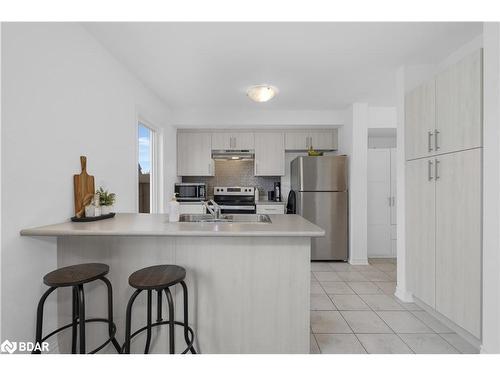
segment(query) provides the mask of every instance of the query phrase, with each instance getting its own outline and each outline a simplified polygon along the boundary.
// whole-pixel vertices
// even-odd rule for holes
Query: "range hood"
[[[212,153],[212,158],[216,160],[239,160],[246,159],[244,160],[254,159],[254,151],[252,150],[213,150]]]

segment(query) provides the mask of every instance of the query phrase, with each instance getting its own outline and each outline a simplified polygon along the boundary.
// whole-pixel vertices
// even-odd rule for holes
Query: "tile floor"
[[[318,354],[342,353],[346,354],[365,353],[383,354],[434,353],[477,353],[476,349],[450,329],[413,303],[403,303],[394,296],[396,284],[396,262],[391,259],[371,259],[369,265],[359,266],[342,263],[312,262],[311,268],[311,353]]]

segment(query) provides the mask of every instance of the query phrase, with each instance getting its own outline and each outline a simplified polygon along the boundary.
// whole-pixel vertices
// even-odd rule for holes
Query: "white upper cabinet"
[[[406,160],[408,160],[434,155],[435,113],[435,81],[432,80],[421,85],[414,89],[405,96],[405,144]]]
[[[255,138],[255,151],[254,172],[255,176],[281,176],[285,175],[285,161],[284,134],[281,132],[257,132],[254,134]]]
[[[473,148],[482,147],[482,50],[477,50],[443,72],[438,75],[436,81],[436,110],[437,132],[435,136],[435,147],[437,153],[445,153]]]
[[[333,129],[329,130],[322,130],[300,131],[288,131],[285,135],[285,150],[307,150],[311,147],[316,150],[336,150],[338,147],[338,139],[337,141],[338,134],[337,129]]]
[[[236,132],[232,133],[224,132],[213,132],[212,135],[212,150],[250,150],[254,149],[254,134],[250,132]]]
[[[211,155],[211,133],[205,132],[181,132],[177,134],[177,176],[214,176],[214,164]]]

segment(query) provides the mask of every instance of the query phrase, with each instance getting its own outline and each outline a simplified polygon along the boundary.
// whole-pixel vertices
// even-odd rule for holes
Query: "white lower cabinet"
[[[406,167],[406,239],[408,287],[415,296],[479,339],[481,332],[481,212],[482,203],[481,194],[481,159],[482,149],[478,148],[439,156],[408,161]]]
[[[436,180],[436,310],[469,332],[479,338],[481,323],[481,208],[482,204],[481,195],[481,157],[482,149],[474,149],[467,151],[453,153],[437,157]]]
[[[263,204],[257,204],[256,207],[256,213],[259,214],[285,214],[285,205],[283,204],[273,204],[269,205]]]

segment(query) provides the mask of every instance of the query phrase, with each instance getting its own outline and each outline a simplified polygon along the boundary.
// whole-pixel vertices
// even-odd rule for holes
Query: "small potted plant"
[[[100,187],[97,192],[99,195],[99,200],[101,208],[101,215],[105,215],[110,213],[112,211],[113,205],[116,199],[116,194],[114,193],[110,193],[106,190],[103,189],[103,187]]]

